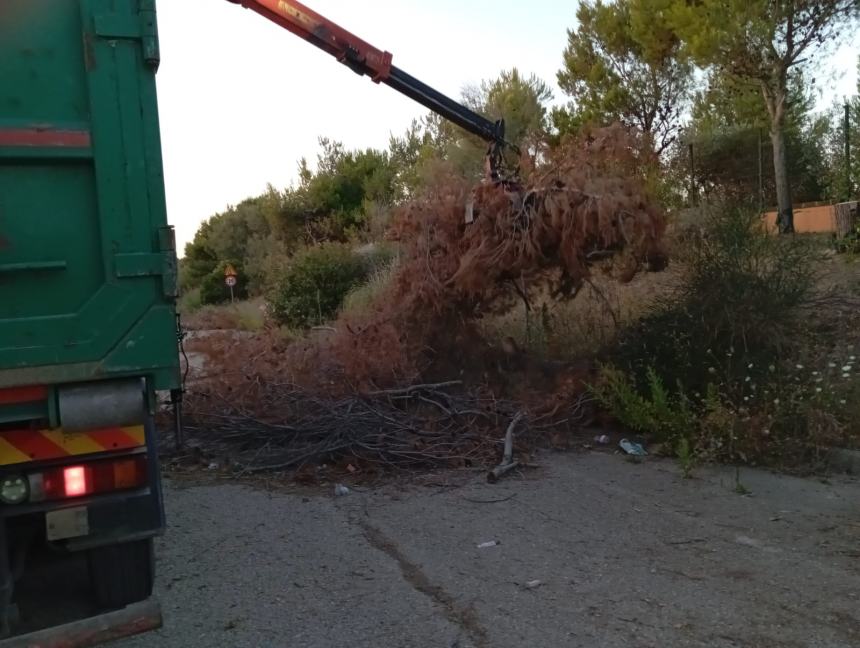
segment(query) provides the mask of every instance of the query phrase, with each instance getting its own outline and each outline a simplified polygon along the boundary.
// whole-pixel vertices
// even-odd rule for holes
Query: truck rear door
[[[157,389],[176,388],[178,380],[173,304],[176,294],[175,244],[166,219],[155,81],[159,55],[154,0],[1,0],[0,5],[0,386],[82,381],[128,375],[148,375]]]

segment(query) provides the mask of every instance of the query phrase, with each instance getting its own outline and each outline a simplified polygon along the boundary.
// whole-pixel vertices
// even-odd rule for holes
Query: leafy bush
[[[607,366],[602,369],[600,383],[592,389],[600,404],[610,411],[625,426],[638,432],[645,433],[659,441],[676,441],[689,436],[695,425],[694,415],[689,402],[681,389],[675,395],[666,389],[660,377],[650,368],[647,373],[647,388],[644,395],[638,390],[636,385],[623,371]]]
[[[834,247],[837,252],[841,254],[849,254],[856,255],[860,254],[860,224],[857,224],[844,238],[834,240]]]
[[[649,316],[623,334],[612,358],[616,366],[605,369],[596,394],[605,407],[624,425],[668,444],[680,456],[686,474],[698,460],[721,460],[783,467],[816,464],[824,447],[850,443],[853,406],[860,384],[856,376],[854,350],[810,334],[812,306],[817,303],[815,266],[820,262],[815,249],[805,238],[768,236],[755,212],[736,207],[709,212],[701,228],[687,237],[681,261],[687,272],[676,292],[660,301]]]
[[[217,265],[215,269],[202,279],[199,289],[200,301],[202,305],[211,305],[225,303],[230,301],[230,291],[225,282],[225,269],[229,263],[225,262]],[[248,294],[248,287],[247,276],[242,265],[235,262],[231,264],[237,272],[237,284],[233,289],[233,295],[235,299],[245,299]]]
[[[270,293],[268,300],[273,317],[281,324],[296,328],[310,328],[334,317],[349,292],[367,279],[372,264],[363,256],[355,252],[347,244],[327,243],[322,245],[306,249],[295,256]]]
[[[817,253],[805,240],[793,237],[775,237],[766,232],[756,211],[742,206],[718,205],[705,213],[702,228],[687,237],[680,261],[688,272],[675,293],[658,301],[652,313],[622,336],[614,361],[635,375],[641,388],[646,387],[648,370],[652,369],[669,385],[681,385],[689,392],[705,393],[708,384],[721,382],[730,385],[749,376],[754,379],[790,349],[794,340],[800,339],[803,310],[813,299]]]

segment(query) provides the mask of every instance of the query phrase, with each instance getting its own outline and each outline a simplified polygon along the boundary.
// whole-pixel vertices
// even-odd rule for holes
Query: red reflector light
[[[33,473],[28,476],[31,488],[31,501],[55,500],[102,494],[144,487],[148,483],[147,460],[146,454],[115,459],[97,461],[84,464],[53,469],[40,473]]]
[[[89,492],[88,489],[86,469],[82,466],[68,467],[63,469],[64,493],[66,497],[77,497],[85,495]]]

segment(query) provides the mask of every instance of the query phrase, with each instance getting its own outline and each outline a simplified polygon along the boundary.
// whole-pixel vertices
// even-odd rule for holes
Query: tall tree
[[[659,154],[666,150],[676,138],[681,125],[681,117],[687,105],[693,81],[693,68],[687,60],[679,56],[681,44],[665,18],[673,0],[619,0],[608,2],[581,1],[576,14],[578,26],[568,31],[568,44],[564,54],[564,66],[558,74],[559,85],[572,100],[570,106],[554,113],[555,126],[562,132],[571,131],[588,122],[606,124],[617,121],[639,129],[650,138],[655,151]]]
[[[857,182],[860,157],[857,152],[857,146],[860,142],[860,89],[860,81],[852,97],[835,99],[824,117],[828,122],[828,127],[823,139],[827,162],[826,181],[828,185],[828,197],[840,201],[855,199],[859,188]],[[856,68],[860,73],[860,63]]]
[[[833,102],[826,114],[828,128],[823,138],[827,160],[826,181],[828,185],[828,198],[842,201],[855,199],[858,187],[856,182],[858,165],[857,145],[860,141],[860,98],[856,95],[844,100],[840,99]],[[848,111],[847,131],[846,128],[846,107]],[[848,147],[848,156],[846,159],[846,143]]]
[[[501,72],[495,79],[485,80],[479,85],[467,86],[463,91],[462,100],[464,105],[492,120],[506,119],[506,140],[525,150],[547,138],[550,124],[548,103],[552,98],[552,91],[546,83],[534,74],[526,75],[515,68]],[[440,159],[446,160],[459,174],[476,179],[483,174],[487,142],[431,112],[410,128],[405,137],[392,139],[393,159],[402,159],[406,148],[406,158],[414,160],[417,167],[410,172],[418,185],[424,173],[430,171]]]
[[[545,135],[549,127],[547,104],[553,97],[550,87],[541,79],[533,74],[525,77],[516,67],[502,72],[496,79],[483,81],[480,86],[467,88],[464,92],[464,101],[470,107],[494,120],[506,119],[506,139],[519,145],[527,144],[530,139],[539,138]]]
[[[674,30],[684,40],[686,52],[699,64],[719,74],[728,74],[743,82],[754,83],[763,98],[769,121],[775,182],[779,215],[778,223],[781,233],[794,232],[791,189],[789,181],[786,145],[786,126],[789,109],[791,73],[810,61],[811,57],[836,39],[857,9],[857,0],[676,0],[667,15]]]

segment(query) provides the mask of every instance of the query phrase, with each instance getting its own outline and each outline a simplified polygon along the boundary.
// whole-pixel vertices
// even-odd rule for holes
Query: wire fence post
[[[845,189],[845,198],[846,202],[851,200],[853,193],[850,142],[850,105],[846,99],[844,107],[844,145],[845,167],[845,178],[846,182]]]
[[[758,179],[759,201],[759,209],[763,212],[765,208],[764,185],[764,172],[763,149],[763,136],[762,129],[758,128]]]
[[[696,193],[695,167],[694,146],[692,141],[688,144],[689,153],[690,175],[690,205],[693,206],[698,203]]]

